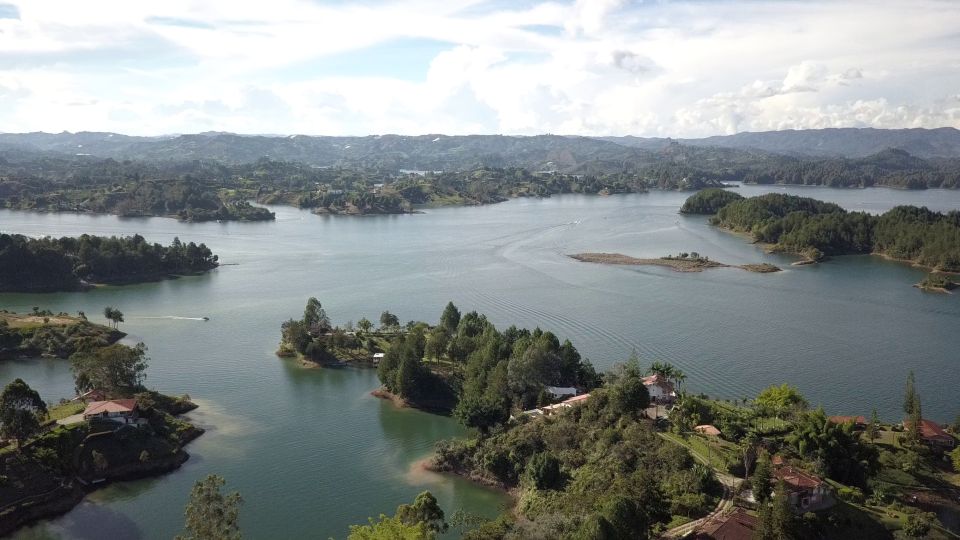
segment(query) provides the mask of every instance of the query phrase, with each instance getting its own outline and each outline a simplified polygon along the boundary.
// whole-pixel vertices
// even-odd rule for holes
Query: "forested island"
[[[94,284],[125,284],[160,280],[169,277],[202,273],[217,267],[219,258],[204,244],[184,243],[177,238],[168,246],[148,243],[141,235],[125,237],[104,237],[85,235],[78,237],[48,238],[32,238],[21,235],[0,234],[0,292],[46,292],[82,290]]]
[[[0,434],[3,438],[0,447],[0,535],[5,535],[31,522],[65,513],[81,501],[86,493],[114,481],[160,474],[176,469],[190,457],[182,448],[204,431],[177,417],[197,407],[186,397],[170,397],[144,387],[148,361],[145,344],[129,346],[113,342],[117,336],[112,332],[90,333],[98,328],[79,319],[68,325],[65,315],[49,316],[40,310],[43,320],[34,320],[35,315],[21,316],[5,313],[0,323],[5,348],[11,332],[22,331],[26,340],[48,340],[65,335],[69,342],[68,349],[56,351],[61,355],[68,351],[77,394],[73,399],[63,399],[57,404],[47,403],[22,379],[11,381],[0,393]]]
[[[353,529],[349,538],[408,538],[428,540],[453,527],[466,539],[565,538],[585,539],[679,537],[696,532],[708,536],[721,524],[746,530],[746,537],[764,540],[814,538],[950,538],[960,507],[951,497],[960,467],[960,450],[956,450],[960,418],[946,429],[922,416],[920,392],[908,376],[903,422],[883,423],[875,415],[827,416],[822,409],[812,408],[797,389],[786,384],[768,387],[753,398],[717,399],[687,391],[688,379],[676,366],[658,361],[644,368],[635,356],[604,374],[597,373],[569,341],[561,341],[548,330],[497,329],[479,312],[463,313],[450,302],[435,325],[414,321],[404,324],[387,310],[376,327],[364,318],[359,324],[333,325],[317,299],[310,299],[302,319],[284,322],[282,346],[326,364],[355,361],[376,368],[383,387],[374,394],[394,402],[452,416],[475,431],[469,438],[439,442],[434,457],[418,465],[508,491],[516,506],[492,520],[457,511],[451,519],[427,492],[417,498],[418,513],[405,509]],[[354,358],[339,358],[344,346],[332,337],[344,333]],[[367,360],[379,353],[377,364]]]
[[[767,194],[746,199],[733,197],[717,209],[710,222],[722,228],[750,234],[754,241],[769,244],[772,250],[798,254],[810,261],[818,261],[829,255],[862,254],[875,254],[945,272],[960,272],[960,211],[952,211],[945,214],[912,206],[898,206],[879,216],[858,212],[849,212],[835,204],[792,195]],[[715,191],[704,191],[691,197],[683,206],[690,213],[695,213],[695,209],[703,209],[703,213],[710,213],[721,199]]]

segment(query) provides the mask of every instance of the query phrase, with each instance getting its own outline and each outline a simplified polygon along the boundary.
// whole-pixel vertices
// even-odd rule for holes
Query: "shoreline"
[[[773,273],[782,271],[782,269],[770,263],[751,263],[740,265],[732,265],[705,259],[657,258],[636,258],[618,253],[580,253],[567,255],[571,258],[583,262],[608,265],[637,266],[654,266],[667,267],[674,271],[683,273],[700,272],[713,268],[736,268],[755,273]]]

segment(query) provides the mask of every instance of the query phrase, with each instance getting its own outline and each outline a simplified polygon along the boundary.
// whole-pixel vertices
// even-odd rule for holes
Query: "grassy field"
[[[6,321],[9,327],[15,329],[28,329],[46,326],[68,326],[76,324],[83,320],[79,318],[70,316],[40,316],[28,314],[0,313],[0,320]]]
[[[48,408],[47,420],[59,420],[83,412],[86,405],[82,402],[68,402],[63,404]]]

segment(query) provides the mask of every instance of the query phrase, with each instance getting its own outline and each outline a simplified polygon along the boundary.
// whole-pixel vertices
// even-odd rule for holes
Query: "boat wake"
[[[207,317],[194,317],[172,316],[157,316],[153,317],[133,317],[139,319],[151,319],[180,320],[205,321],[210,319]]]

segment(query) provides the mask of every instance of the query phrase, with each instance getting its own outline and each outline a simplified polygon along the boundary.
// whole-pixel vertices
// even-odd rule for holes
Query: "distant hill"
[[[867,158],[891,149],[902,150],[918,158],[960,158],[960,131],[953,128],[892,130],[843,128],[836,129],[747,132],[734,135],[692,139],[625,137],[590,137],[547,135],[529,136],[480,135],[450,136],[435,134],[415,136],[381,135],[358,137],[241,135],[218,132],[185,135],[138,137],[103,132],[0,134],[0,152],[12,150],[149,161],[213,160],[226,164],[252,163],[263,157],[321,167],[335,166],[392,170],[470,170],[480,167],[520,167],[533,171],[554,171],[578,174],[633,172],[651,166],[693,167],[719,169],[780,165],[793,158]]]
[[[960,157],[960,130],[952,128],[921,129],[835,128],[837,129],[791,130],[764,132],[747,132],[726,136],[717,136],[700,139],[680,139],[681,143],[686,145],[748,149],[755,149],[778,154],[854,158],[871,156],[889,148],[904,150],[915,156],[926,158],[935,157]]]

